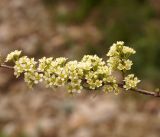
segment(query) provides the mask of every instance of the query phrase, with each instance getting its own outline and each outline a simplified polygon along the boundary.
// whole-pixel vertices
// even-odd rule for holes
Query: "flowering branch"
[[[137,88],[137,84],[141,81],[133,75],[135,74],[130,74],[126,75],[128,70],[130,70],[133,64],[129,57],[137,52],[133,49],[124,45],[124,42],[120,42],[114,43],[107,54],[109,60],[105,61],[96,55],[86,55],[79,61],[67,61],[67,58],[62,57],[54,59],[52,57],[48,58],[44,57],[36,61],[32,58],[25,56],[20,57],[22,51],[14,51],[7,55],[5,62],[13,62],[15,66],[9,66],[1,62],[0,67],[14,70],[14,75],[18,78],[22,74],[24,74],[24,80],[30,87],[43,81],[46,85],[46,87],[52,87],[66,86],[69,93],[80,93],[83,88],[91,90],[101,89],[105,92],[109,92],[113,91],[116,94],[120,93],[121,90],[131,90],[135,92],[147,95],[155,96],[156,97],[160,97],[160,93],[143,90]],[[119,84],[116,76],[112,75],[114,71],[120,71],[123,75],[123,79],[121,83],[124,84]]]
[[[136,92],[142,94],[151,96],[160,97],[160,93],[158,92],[149,91],[137,88],[135,89],[130,89],[131,91]],[[14,67],[12,66],[10,66],[5,64],[1,64],[0,67],[8,69],[12,69],[13,71]],[[125,89],[124,90],[126,89],[123,88],[124,84],[118,84],[119,88]]]

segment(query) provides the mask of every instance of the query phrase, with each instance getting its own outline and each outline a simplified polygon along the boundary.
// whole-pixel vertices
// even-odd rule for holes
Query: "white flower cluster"
[[[111,71],[110,69],[105,63],[102,59],[95,55],[94,56],[90,55],[86,55],[82,58],[81,62],[82,60],[83,63],[90,64],[90,68],[89,66],[90,70],[86,72],[85,73],[85,78],[86,82],[88,85],[90,89],[95,89],[100,87],[105,83],[106,83],[110,80],[109,76],[111,75]]]
[[[43,74],[39,74],[38,72],[30,71],[29,72],[25,72],[24,75],[24,80],[29,86],[30,87],[34,86],[32,85],[34,84],[38,84],[38,83],[43,81]]]
[[[6,59],[6,62],[12,61],[15,63],[14,70],[14,74],[17,78],[22,74],[24,74],[24,79],[28,84],[31,88],[34,84],[38,84],[40,82],[44,82],[47,87],[53,87],[66,86],[69,92],[72,93],[77,92],[75,93],[80,93],[83,88],[90,89],[94,90],[102,88],[106,92],[110,92],[114,90],[115,94],[119,93],[120,89],[117,82],[116,77],[112,75],[113,70],[118,70],[123,71],[130,70],[132,65],[132,61],[128,59],[130,55],[136,52],[131,48],[124,46],[124,42],[118,42],[113,44],[107,56],[109,56],[107,63],[100,58],[96,55],[86,55],[79,61],[67,61],[67,59],[62,57],[54,59],[52,57],[48,58],[44,57],[36,61],[32,58],[25,56],[20,57],[21,51],[16,51],[9,54]],[[128,75],[124,80],[125,83],[124,88],[128,90],[136,87],[139,82],[138,78],[133,75]]]
[[[71,61],[67,63],[64,69],[65,69],[65,71],[67,75],[68,83],[67,88],[69,92],[80,92],[82,89],[82,81],[83,75],[84,73],[82,67],[81,69],[81,65],[79,65],[79,62],[75,61]],[[85,67],[84,65],[83,67]]]
[[[137,84],[141,81],[136,77],[133,75],[135,74],[131,74],[127,76],[127,78],[126,76],[124,80],[125,84],[123,87],[127,90],[134,88],[136,88]]]
[[[118,93],[119,95],[120,89],[116,83],[108,85],[104,85],[103,90],[103,91],[107,93],[110,92],[115,91],[113,92],[117,95]]]
[[[14,73],[16,76],[17,77],[21,76],[19,75],[25,72],[35,72],[36,70],[36,66],[37,62],[33,59],[35,58],[31,58],[31,59],[26,56],[24,56],[20,58],[15,62],[14,70],[16,71]]]
[[[11,53],[7,55],[5,62],[14,61],[16,61],[19,57],[21,55],[21,51],[15,50],[16,51],[12,52]]]
[[[110,49],[108,53],[107,54],[107,55],[109,58],[107,62],[108,62],[108,64],[111,68],[117,70],[115,69],[123,71],[130,70],[132,65],[133,65],[132,61],[127,58],[131,57],[129,56],[136,53],[135,50],[126,46],[124,46],[124,42],[120,41],[117,41],[119,42],[113,44]]]
[[[65,84],[67,81],[67,76],[64,69],[64,64],[65,64],[67,59],[65,58],[59,57],[61,58],[56,58],[54,61],[53,58],[49,58],[43,57],[44,58],[40,59],[39,60],[38,70],[44,74],[43,78],[46,83],[46,86],[49,87],[57,86],[61,86],[65,85]]]
[[[33,84],[36,84],[42,81],[43,75],[43,74],[38,73],[36,67],[37,62],[33,59],[35,58],[29,58],[26,56],[24,56],[20,58],[15,62],[14,70],[14,74],[17,78],[23,73],[24,73],[24,77],[25,83],[26,81],[31,88]]]

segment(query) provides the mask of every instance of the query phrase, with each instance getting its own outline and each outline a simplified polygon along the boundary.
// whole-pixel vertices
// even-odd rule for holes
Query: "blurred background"
[[[135,48],[138,53],[133,58],[135,64],[132,71],[142,80],[140,87],[149,90],[153,90],[157,87],[160,87],[160,0],[0,0],[0,54],[4,57],[10,52],[16,49],[22,50],[28,56],[38,58],[45,56],[51,56],[55,57],[64,56],[70,59],[79,59],[85,54],[96,54],[101,57],[106,58],[105,54],[108,52],[110,46],[117,41],[125,41],[126,45]],[[132,93],[125,92],[117,96],[110,94],[101,94],[97,92],[92,92],[86,91],[80,95],[72,96],[68,95],[65,89],[47,89],[40,85],[31,90],[26,85],[21,79],[15,79],[13,72],[4,69],[0,69],[0,137],[160,137],[160,99]]]

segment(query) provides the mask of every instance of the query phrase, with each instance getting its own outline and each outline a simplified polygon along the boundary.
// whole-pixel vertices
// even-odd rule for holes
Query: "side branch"
[[[144,90],[142,89],[137,88],[135,89],[130,89],[130,91],[136,92],[142,94],[156,97],[160,97],[160,92],[156,92]],[[14,68],[15,67],[11,66],[5,64],[1,64],[0,67],[3,68],[9,69],[13,70]],[[118,84],[118,85],[120,88],[126,90],[123,88],[124,84]]]
[[[150,95],[151,96],[160,97],[160,92],[153,92],[141,89],[132,89],[132,91],[137,92],[141,94]]]
[[[156,97],[160,97],[160,92],[156,92],[144,90],[142,89],[137,88],[135,89],[130,89],[130,91],[136,92],[142,94]],[[119,87],[125,90],[123,87],[123,84],[119,84]]]
[[[12,69],[13,71],[14,67],[13,66],[5,65],[6,64],[1,64],[0,66],[1,68]]]

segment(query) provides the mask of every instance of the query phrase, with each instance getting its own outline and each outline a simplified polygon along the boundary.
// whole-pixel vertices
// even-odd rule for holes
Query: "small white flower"
[[[124,46],[122,52],[125,54],[135,54],[137,52],[132,48]]]

